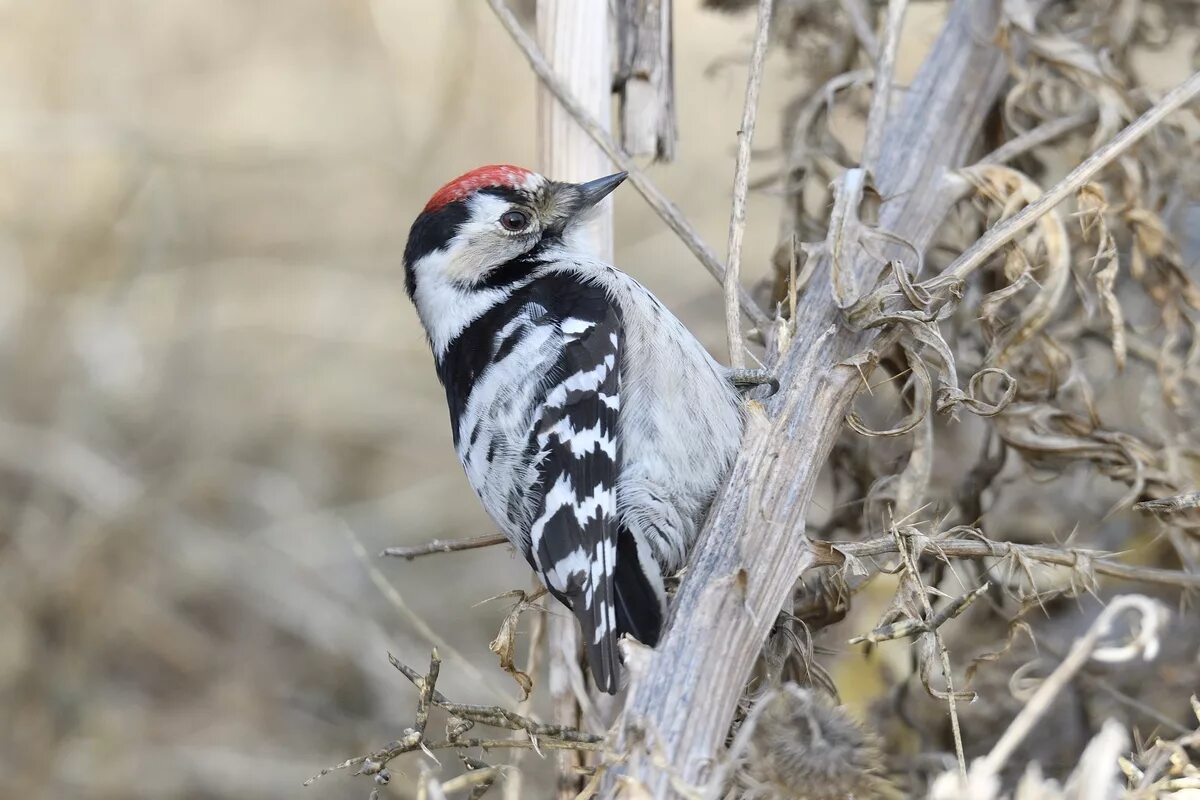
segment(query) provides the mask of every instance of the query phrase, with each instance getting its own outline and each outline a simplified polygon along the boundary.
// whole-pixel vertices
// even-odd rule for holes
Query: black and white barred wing
[[[533,556],[548,589],[572,609],[580,623],[593,676],[600,689],[614,693],[620,668],[616,641],[619,634],[614,583],[617,566],[619,529],[617,511],[619,382],[621,353],[620,322],[611,306],[589,318],[569,317],[559,322],[565,341],[552,383],[533,428],[537,457],[538,496],[530,532]]]

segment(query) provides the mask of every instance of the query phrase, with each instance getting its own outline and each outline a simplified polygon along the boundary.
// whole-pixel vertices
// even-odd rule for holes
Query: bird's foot
[[[766,397],[773,396],[780,388],[779,380],[767,370],[759,369],[730,369],[728,373],[728,379],[738,391],[744,394],[760,386],[769,386],[769,392]]]

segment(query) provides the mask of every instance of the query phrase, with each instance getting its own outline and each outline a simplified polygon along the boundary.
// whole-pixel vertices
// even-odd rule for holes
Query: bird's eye
[[[525,229],[529,224],[529,216],[524,212],[515,210],[511,210],[504,213],[500,218],[500,223],[502,227],[511,232],[516,232]]]

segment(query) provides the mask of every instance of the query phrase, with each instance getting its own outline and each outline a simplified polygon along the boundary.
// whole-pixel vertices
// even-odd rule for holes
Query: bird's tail
[[[633,534],[623,527],[618,536],[614,563],[601,573],[601,585],[593,587],[590,606],[580,594],[572,598],[570,604],[580,624],[589,666],[597,687],[606,693],[615,694],[620,687],[621,665],[617,640],[622,635],[628,635],[649,646],[657,645],[662,629],[664,616],[664,598],[657,564],[645,548],[639,548]]]

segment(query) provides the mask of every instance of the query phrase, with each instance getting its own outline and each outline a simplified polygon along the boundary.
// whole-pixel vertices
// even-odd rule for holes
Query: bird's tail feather
[[[616,558],[611,570],[611,581],[602,581],[603,585],[592,589],[590,606],[586,601],[584,591],[572,596],[569,603],[580,625],[591,673],[598,688],[613,695],[620,687],[621,665],[617,641],[620,635],[629,635],[648,646],[657,645],[663,625],[664,604],[657,564],[644,548],[638,548],[636,538],[626,529],[622,529],[617,539]]]

